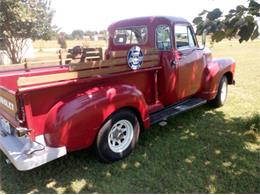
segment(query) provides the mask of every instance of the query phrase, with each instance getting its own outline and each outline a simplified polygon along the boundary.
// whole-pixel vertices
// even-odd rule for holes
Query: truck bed
[[[43,133],[46,118],[48,113],[53,106],[59,102],[65,101],[66,97],[73,96],[77,96],[86,91],[92,89],[100,89],[98,88],[120,85],[125,85],[136,86],[143,94],[148,105],[154,104],[155,100],[155,90],[154,85],[147,87],[147,83],[155,83],[155,71],[162,69],[159,65],[159,56],[156,51],[148,49],[143,49],[146,55],[141,69],[133,70],[128,66],[126,56],[128,51],[121,51],[113,53],[113,58],[103,61],[93,61],[82,63],[71,63],[68,65],[58,66],[60,65],[35,68],[28,70],[21,69],[15,70],[8,70],[0,71],[0,89],[4,90],[8,95],[4,97],[10,96],[9,101],[16,105],[18,95],[23,97],[27,118],[34,119],[27,121],[29,128],[36,129],[38,134]],[[1,109],[1,114],[10,121],[16,121],[14,120],[16,110],[10,114]]]
[[[13,92],[16,93],[18,89],[17,80],[21,77],[27,77],[43,75],[48,75],[52,74],[68,72],[68,67],[64,66],[61,67],[58,65],[50,67],[42,67],[30,69],[29,71],[26,70],[22,67],[18,69],[14,70],[10,69],[11,70],[4,69],[6,70],[1,70],[1,66],[0,69],[0,88],[4,88]]]

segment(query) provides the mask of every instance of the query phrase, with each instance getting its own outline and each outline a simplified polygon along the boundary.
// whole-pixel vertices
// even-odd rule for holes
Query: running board
[[[178,104],[173,105],[166,108],[158,112],[152,113],[150,116],[151,125],[167,119],[168,117],[175,116],[181,113],[189,110],[204,104],[207,102],[206,100],[198,98],[192,98]]]

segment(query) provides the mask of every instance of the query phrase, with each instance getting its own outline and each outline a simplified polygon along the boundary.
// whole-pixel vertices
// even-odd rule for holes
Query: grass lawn
[[[236,42],[224,42],[214,45],[213,52],[215,57],[231,56],[237,60],[236,79],[236,85],[229,88],[228,100],[223,108],[213,109],[206,105],[168,120],[168,125],[164,127],[156,125],[141,134],[139,142],[134,152],[125,160],[112,164],[103,164],[98,161],[93,150],[75,152],[28,172],[19,172],[11,165],[6,165],[4,155],[0,152],[0,192],[5,193],[124,193],[260,193],[260,41],[240,44]]]

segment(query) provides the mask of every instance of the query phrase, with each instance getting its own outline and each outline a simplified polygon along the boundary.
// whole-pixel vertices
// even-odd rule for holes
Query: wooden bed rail
[[[127,57],[127,51],[115,51],[111,53],[114,55],[107,60],[91,61],[79,62],[75,62],[70,58],[63,58],[63,56],[60,52],[59,59],[54,59],[38,61],[34,59],[30,61],[30,66],[34,67],[36,65],[40,63],[46,63],[46,65],[52,62],[56,62],[56,66],[59,65],[63,66],[65,64],[64,61],[68,60],[70,62],[66,66],[68,71],[60,73],[49,74],[45,75],[31,76],[20,77],[17,81],[18,87],[24,87],[34,85],[43,84],[68,80],[99,76],[124,72],[130,72],[132,71],[137,72],[140,70],[152,68],[159,68],[160,58],[159,52],[153,49],[143,49],[144,57],[143,62],[139,70],[133,70],[128,66]],[[28,67],[28,63],[26,60],[27,65]]]
[[[21,63],[17,64],[5,65],[0,65],[0,72],[4,71],[21,70],[30,71],[30,69],[43,67],[60,66],[67,65],[71,63],[79,63],[81,60],[81,56],[80,58],[76,57],[73,57],[70,53],[59,50],[57,53],[48,54],[48,56],[39,56],[32,58],[27,58],[23,59]],[[84,57],[84,61],[102,60],[102,50],[98,49],[99,50],[91,51],[87,51],[86,54],[88,54]]]
[[[61,52],[61,50],[54,54],[50,54],[47,56],[40,56],[32,58],[27,58],[23,59],[21,63],[17,64],[5,65],[0,65],[0,72],[4,71],[21,70],[30,71],[30,69],[44,67],[58,66],[62,66],[64,65],[66,61],[70,61],[73,59],[67,57],[68,54],[65,52]]]

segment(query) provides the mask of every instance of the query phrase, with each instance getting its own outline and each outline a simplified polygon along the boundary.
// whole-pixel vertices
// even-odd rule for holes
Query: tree
[[[84,31],[82,30],[74,30],[71,34],[71,35],[73,39],[77,39],[78,40],[83,39],[84,33]]]
[[[94,36],[94,32],[89,30],[88,30],[83,34],[90,37]]]
[[[202,34],[204,29],[205,29],[211,34],[211,38],[212,42],[219,42],[226,38],[230,39],[239,36],[239,42],[241,43],[244,41],[252,40],[256,39],[259,35],[259,28],[258,23],[260,15],[260,4],[253,0],[248,0],[248,6],[246,7],[242,5],[238,5],[235,9],[231,9],[227,15],[223,16],[223,12],[217,8],[211,11],[204,10],[198,17],[194,18],[193,22],[197,28],[197,34],[200,35]]]
[[[32,39],[33,40],[38,39],[42,39],[46,40],[50,39],[53,33],[53,29],[51,25],[52,18],[54,13],[50,8],[50,0],[0,0],[0,38],[3,39],[3,44],[2,46],[13,63],[20,63],[24,54],[23,53],[23,49],[28,39]]]
[[[107,30],[103,30],[99,31],[99,34],[105,36],[107,35]]]

